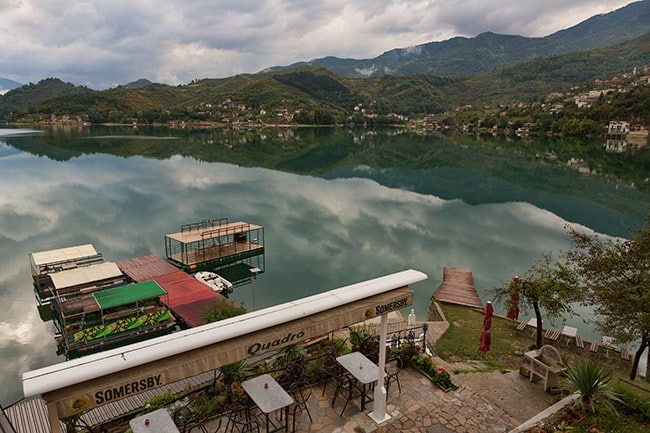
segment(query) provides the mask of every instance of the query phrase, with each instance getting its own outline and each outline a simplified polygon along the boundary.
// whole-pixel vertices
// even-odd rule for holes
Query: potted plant
[[[410,360],[410,364],[433,382],[436,375],[437,370],[435,365],[429,357],[425,355],[413,355]]]
[[[458,389],[458,387],[452,383],[451,377],[449,373],[443,368],[439,367],[433,380],[434,384],[441,388],[445,392],[449,392],[449,391]]]
[[[452,383],[450,374],[442,367],[437,367],[427,355],[416,355],[411,358],[411,365],[427,377],[437,386],[445,392],[458,389],[458,387]]]

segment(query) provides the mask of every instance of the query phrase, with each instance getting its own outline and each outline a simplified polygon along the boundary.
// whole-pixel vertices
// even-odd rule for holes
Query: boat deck
[[[165,235],[165,242],[166,258],[175,265],[183,270],[190,271],[208,270],[217,267],[221,267],[235,263],[241,260],[260,255],[264,253],[264,227],[244,222],[227,222],[227,219],[217,221],[197,223],[182,226],[180,232]]]
[[[159,276],[177,272],[179,269],[164,259],[156,255],[148,255],[117,261],[115,262],[120,270],[131,279],[136,282],[142,282],[154,279]]]
[[[217,293],[185,272],[180,270],[159,256],[149,255],[129,259],[116,262],[121,271],[130,278],[137,282],[154,280],[168,293],[161,301],[170,308],[186,327],[192,327],[204,324],[201,315],[206,307],[210,306],[213,302],[223,299],[221,295]]]
[[[192,268],[204,263],[209,263],[221,261],[225,258],[231,258],[233,261],[252,256],[263,251],[264,247],[255,243],[243,242],[230,242],[228,243],[219,243],[201,248],[194,249],[172,254],[168,257],[172,260],[179,263],[184,266]]]

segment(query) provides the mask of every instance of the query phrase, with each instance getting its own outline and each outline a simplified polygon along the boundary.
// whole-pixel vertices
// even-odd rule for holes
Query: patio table
[[[265,415],[266,429],[267,433],[283,430],[288,431],[288,408],[294,401],[287,391],[282,388],[273,377],[268,374],[264,374],[247,380],[241,383],[242,387]],[[284,415],[281,420],[280,424],[275,424],[269,415],[278,410],[282,410]]]
[[[568,345],[570,341],[575,339],[577,335],[578,331],[577,328],[571,326],[565,325],[562,330],[561,332],[564,337],[566,337],[566,341],[565,344]]]
[[[158,409],[158,410],[145,414],[131,420],[129,423],[133,433],[180,433],[172,418],[166,409]]]
[[[617,344],[617,340],[615,338],[607,336],[602,336],[601,342],[603,347],[605,351],[606,357],[609,357],[609,354],[610,350],[615,351],[616,349]]]
[[[373,383],[377,380],[379,371],[378,366],[361,353],[359,352],[351,352],[351,353],[337,357],[336,360],[342,366],[362,385],[361,394],[361,411],[365,410],[366,399],[371,400],[367,393],[366,386]]]

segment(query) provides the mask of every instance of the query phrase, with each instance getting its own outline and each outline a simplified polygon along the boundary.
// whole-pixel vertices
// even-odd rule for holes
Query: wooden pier
[[[443,271],[443,281],[433,294],[432,298],[439,302],[444,302],[466,306],[481,309],[484,307],[474,285],[472,272],[469,270],[449,267],[445,267]]]

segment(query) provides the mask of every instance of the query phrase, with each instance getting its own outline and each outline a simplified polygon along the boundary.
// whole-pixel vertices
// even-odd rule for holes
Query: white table
[[[566,337],[566,344],[568,345],[570,340],[575,339],[575,336],[576,338],[578,332],[577,328],[566,325],[562,328],[561,334]]]
[[[294,402],[292,397],[277,383],[273,377],[268,374],[263,374],[254,378],[245,381],[241,383],[242,387],[265,415],[267,433],[283,430],[288,431],[288,406]],[[281,424],[275,425],[269,416],[269,414],[278,410],[283,410],[285,415],[281,418],[285,421]]]
[[[378,366],[371,361],[360,352],[351,352],[351,353],[337,357],[336,359],[338,363],[346,369],[358,382],[362,384],[361,395],[361,411],[365,410],[365,406],[367,395],[365,386],[377,381],[379,371]]]
[[[133,433],[180,433],[177,427],[166,409],[158,409],[158,410],[151,412],[133,419],[129,423]]]
[[[609,357],[609,351],[611,350],[615,350],[617,345],[617,341],[615,338],[607,336],[602,336],[601,343],[606,352],[606,356]]]

